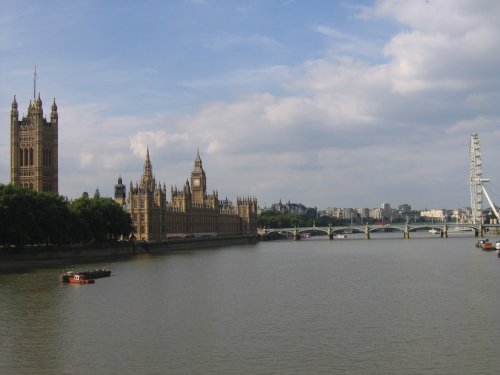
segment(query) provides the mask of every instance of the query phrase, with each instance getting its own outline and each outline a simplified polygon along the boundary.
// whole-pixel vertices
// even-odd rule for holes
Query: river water
[[[495,253],[485,253],[475,248],[473,236],[458,236],[445,239],[423,235],[407,240],[387,234],[373,236],[371,240],[350,238],[343,240],[312,239],[300,241],[273,241],[250,245],[139,256],[131,260],[37,270],[32,272],[0,275],[0,374],[364,374],[499,374],[500,365],[500,262]],[[92,269],[106,266],[112,269],[112,277],[96,280],[95,285],[71,285],[58,283],[58,274],[69,269]]]

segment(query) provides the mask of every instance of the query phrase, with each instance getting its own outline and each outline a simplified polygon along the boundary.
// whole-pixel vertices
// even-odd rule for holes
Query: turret
[[[57,123],[58,119],[57,105],[56,104],[55,98],[54,97],[53,102],[51,109],[51,123]]]
[[[42,115],[43,117],[42,101],[39,92],[37,99],[36,98],[33,102],[33,113],[41,117]]]
[[[14,94],[14,97],[11,108],[11,118],[15,120],[18,120],[18,105],[16,100],[16,96]]]
[[[118,204],[123,205],[121,206],[125,205],[126,191],[126,187],[123,185],[121,176],[120,178],[119,176],[118,181],[118,182],[115,186],[115,195],[114,193],[115,200]]]

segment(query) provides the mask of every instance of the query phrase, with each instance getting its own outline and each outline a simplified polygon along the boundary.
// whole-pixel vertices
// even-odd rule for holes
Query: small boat
[[[434,228],[432,229],[431,230],[430,228],[429,233],[434,234],[439,234],[440,232],[440,231]]]
[[[347,235],[345,234],[338,234],[334,237],[337,239],[343,239],[347,238]]]
[[[484,251],[491,251],[495,250],[495,245],[493,245],[493,243],[487,239],[479,241],[479,247]]]
[[[69,271],[59,276],[60,281],[65,282],[70,282],[69,278],[75,276],[76,274],[80,275],[80,278],[93,279],[105,277],[109,277],[111,273],[111,270],[103,269],[95,269],[97,270],[89,271],[83,271],[79,272]]]
[[[68,281],[71,283],[84,284],[92,284],[96,282],[94,281],[96,280],[87,278],[86,275],[78,273],[68,277]]]
[[[496,241],[495,245],[495,249],[500,250],[500,241]]]

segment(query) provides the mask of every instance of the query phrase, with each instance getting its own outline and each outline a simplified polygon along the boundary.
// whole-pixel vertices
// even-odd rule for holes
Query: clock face
[[[194,179],[193,181],[193,185],[195,186],[199,186],[200,184],[200,180],[198,179]]]

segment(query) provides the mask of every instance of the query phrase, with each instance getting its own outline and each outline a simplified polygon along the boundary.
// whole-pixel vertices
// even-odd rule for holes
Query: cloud
[[[374,15],[392,17],[411,29],[394,36],[383,50],[393,60],[390,66],[394,89],[400,92],[439,90],[450,91],[463,91],[493,84],[498,85],[499,81],[498,75],[491,76],[492,69],[500,63],[500,53],[496,47],[500,42],[499,26],[497,21],[500,16],[500,5],[494,1],[483,1],[479,2],[440,0],[431,2],[417,1],[379,1],[373,9]]]
[[[245,65],[224,64],[224,69],[208,69],[201,74],[164,76],[165,67],[146,61],[133,67],[116,65],[117,59],[105,55],[102,59],[79,63],[78,70],[86,73],[76,79],[56,64],[51,68],[65,82],[82,88],[93,76],[103,87],[92,91],[92,101],[77,92],[77,100],[58,103],[60,110],[61,185],[71,196],[94,188],[98,180],[102,194],[111,191],[118,175],[135,182],[140,176],[147,146],[150,151],[155,174],[162,183],[181,185],[189,175],[198,147],[207,173],[209,189],[217,189],[221,196],[257,195],[262,205],[288,199],[315,206],[376,207],[382,202],[409,203],[416,207],[456,207],[468,204],[468,147],[470,132],[480,132],[485,166],[489,178],[500,180],[498,162],[500,158],[499,139],[500,61],[500,3],[493,1],[440,0],[430,1],[404,0],[377,0],[370,7],[355,8],[363,32],[345,27],[333,19],[311,17],[312,21],[297,26],[310,30],[325,43],[322,50],[316,49],[293,62],[284,58],[265,63],[266,52],[288,52],[291,48],[279,34],[254,28],[222,30],[219,37],[203,36],[199,40],[209,40],[202,46],[223,58],[240,57],[221,53],[245,51]],[[207,93],[198,107],[183,113],[170,100],[180,86],[185,97]],[[389,20],[390,25],[383,41],[365,35],[373,25],[386,25]],[[259,51],[259,62],[252,61],[249,51]],[[17,85],[21,75],[13,71],[9,76]],[[245,16],[252,17],[260,11],[255,5]],[[1,112],[8,118],[8,109]]]
[[[189,143],[189,138],[187,134],[169,134],[162,130],[155,132],[139,132],[130,137],[130,147],[133,153],[140,158],[145,158],[147,148],[154,149],[170,148]]]
[[[307,61],[294,69],[301,72],[284,82],[288,94],[278,96],[264,93],[251,95],[233,101],[211,103],[185,121],[191,125],[191,131],[201,138],[210,157],[224,156],[233,160],[261,163],[255,183],[245,184],[252,190],[268,195],[281,190],[300,196],[300,181],[306,180],[310,189],[321,195],[321,201],[331,200],[323,184],[340,187],[343,201],[361,203],[367,192],[378,196],[380,200],[399,199],[407,201],[418,195],[427,197],[419,201],[429,207],[444,198],[441,191],[443,185],[460,186],[460,194],[451,194],[449,198],[467,203],[467,169],[468,137],[476,128],[496,135],[493,128],[500,115],[493,98],[498,98],[498,77],[495,66],[500,62],[496,46],[500,44],[500,31],[494,16],[484,14],[482,8],[467,2],[438,1],[432,2],[414,1],[410,2],[378,1],[372,9],[372,15],[393,18],[407,27],[388,40],[383,50],[389,60],[381,63],[371,63],[352,57],[333,54],[320,59]],[[317,31],[332,38],[356,44],[357,39],[327,26],[318,26]],[[483,9],[496,13],[499,7],[485,1]],[[399,186],[400,194],[394,192],[393,184]],[[438,164],[438,170],[429,167]],[[384,197],[387,188],[391,193]],[[273,170],[281,171],[273,176]]]

